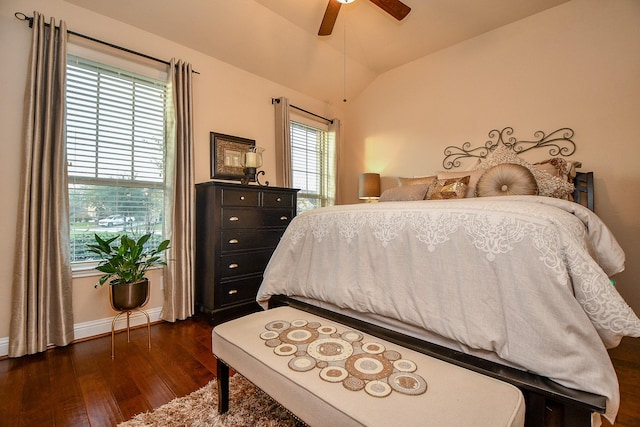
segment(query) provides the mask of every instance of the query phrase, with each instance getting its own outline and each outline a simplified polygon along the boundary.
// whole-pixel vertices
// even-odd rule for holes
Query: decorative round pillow
[[[509,163],[504,163],[492,167],[485,172],[478,180],[476,188],[476,193],[478,197],[515,195],[536,195],[538,192],[537,184],[534,176],[529,169],[521,165]]]

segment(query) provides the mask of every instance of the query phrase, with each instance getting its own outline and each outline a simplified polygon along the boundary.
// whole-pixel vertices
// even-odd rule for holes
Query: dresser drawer
[[[273,248],[279,243],[282,233],[282,229],[263,229],[259,230],[229,229],[221,231],[221,248],[222,252],[237,251],[250,249],[267,248]]]
[[[228,254],[220,256],[220,276],[221,280],[244,275],[259,273],[263,272],[271,256],[273,249],[269,249],[265,250],[247,253],[233,254]]]
[[[256,297],[257,291],[262,281],[262,276],[254,276],[256,277],[247,278],[225,282],[216,287],[217,294],[216,297],[216,308],[224,307],[249,301],[254,301]]]
[[[267,227],[283,227],[289,224],[293,215],[292,209],[268,209],[258,210],[246,208],[229,208],[223,207],[221,225],[223,229],[244,228]]]
[[[259,192],[252,189],[232,189],[222,188],[221,191],[221,202],[223,206],[259,206]]]
[[[295,194],[287,192],[288,193],[268,192],[266,190],[263,194],[263,207],[283,207],[294,208],[294,202]]]

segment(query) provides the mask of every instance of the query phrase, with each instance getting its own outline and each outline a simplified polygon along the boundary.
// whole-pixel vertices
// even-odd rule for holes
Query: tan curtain
[[[192,65],[173,59],[170,65],[170,85],[172,96],[167,96],[171,103],[167,122],[169,125],[166,161],[165,224],[165,234],[171,241],[171,248],[167,254],[168,264],[164,269],[164,303],[161,316],[163,320],[172,322],[185,319],[194,313],[194,216],[195,197],[193,143],[193,109],[192,86]]]
[[[67,345],[73,340],[72,280],[70,260],[67,172],[64,135],[65,107],[66,49],[66,23],[62,21],[56,31],[54,18],[46,28],[44,16],[35,12],[33,24],[33,35],[25,101],[24,138],[21,171],[21,181],[14,266],[9,344],[9,357],[15,357],[45,351],[48,344]]]
[[[292,188],[291,150],[289,100],[283,96],[274,100],[275,112],[275,132],[276,154],[276,184],[283,187],[288,188]]]
[[[333,205],[338,204],[336,187],[339,180],[339,157],[341,141],[341,123],[339,119],[335,118],[330,121],[328,128],[329,134],[328,161],[326,179],[328,205]]]

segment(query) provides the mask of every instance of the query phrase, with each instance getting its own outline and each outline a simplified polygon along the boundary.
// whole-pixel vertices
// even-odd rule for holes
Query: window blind
[[[72,262],[89,261],[93,256],[85,251],[95,232],[107,237],[125,232],[134,236],[152,232],[158,237],[150,240],[161,240],[164,184],[164,159],[166,82],[160,81],[70,55],[67,62],[66,113],[66,139],[69,185]]]
[[[290,125],[291,133],[291,158],[293,186],[300,189],[298,196],[298,213],[327,205],[326,182],[326,168],[328,152],[328,134],[326,130],[300,123],[292,120]]]
[[[87,61],[76,58],[69,61],[67,68],[67,154],[69,165],[68,176],[101,179],[117,179],[156,182],[163,182],[164,113],[165,105],[165,83],[132,75]]]

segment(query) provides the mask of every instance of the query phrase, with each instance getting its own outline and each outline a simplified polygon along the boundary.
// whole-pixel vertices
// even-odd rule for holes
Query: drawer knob
[[[282,216],[281,215],[280,220],[284,221],[288,220],[288,217],[286,216]]]
[[[231,269],[235,269],[239,267],[240,266],[236,263],[231,263],[233,264],[229,264],[228,268]]]
[[[233,238],[229,240],[228,243],[231,244],[238,244],[239,240],[238,242],[238,239]]]
[[[283,201],[282,200],[282,198],[281,197],[277,197],[276,201],[279,202]]]
[[[239,221],[239,218],[237,216],[233,216],[229,218],[229,221],[235,222],[233,221]]]
[[[229,290],[228,293],[230,295],[238,294],[236,293],[239,292],[235,289],[231,289],[233,290]]]
[[[240,200],[245,200],[245,196],[240,196]]]

